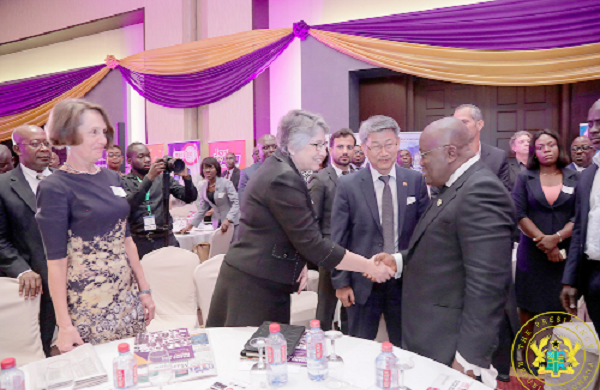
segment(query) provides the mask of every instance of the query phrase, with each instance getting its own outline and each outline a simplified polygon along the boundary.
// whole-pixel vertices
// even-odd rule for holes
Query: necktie
[[[395,253],[394,221],[393,199],[391,189],[389,185],[390,176],[380,176],[378,179],[384,182],[384,188],[382,198],[382,226],[384,242],[383,245],[383,251],[386,253],[391,254]]]
[[[41,174],[37,174],[39,175],[36,175],[36,179],[39,181],[41,181],[47,177]]]
[[[342,175],[346,175],[350,173],[349,171],[342,171]]]

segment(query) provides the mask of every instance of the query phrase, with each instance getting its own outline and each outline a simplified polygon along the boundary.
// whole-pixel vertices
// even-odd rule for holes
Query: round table
[[[204,242],[210,242],[210,239],[214,231],[212,225],[204,225],[204,229],[195,228],[190,231],[189,234],[181,235],[176,233],[175,236],[180,245],[182,249],[190,250],[191,251],[194,245]]]
[[[216,381],[237,381],[250,383],[250,361],[240,359],[240,352],[247,341],[257,329],[253,327],[241,328],[209,328],[207,331],[215,360],[218,375],[194,381],[176,383],[166,386],[162,390],[204,390]],[[372,341],[345,336],[336,342],[336,352],[345,360],[344,377],[351,385],[344,388],[348,390],[363,389],[375,389],[375,360],[381,350],[381,344]],[[399,357],[406,357],[413,356],[415,361],[415,367],[405,373],[405,383],[411,390],[426,390],[441,373],[453,378],[462,379],[473,382],[468,390],[485,390],[490,388],[446,366],[424,357],[394,347],[394,353]],[[109,379],[109,385],[105,384],[91,389],[95,390],[112,388],[113,379],[112,370],[112,359],[118,355],[117,348],[119,343],[128,342],[133,352],[133,338],[95,346],[96,351],[103,365],[107,371]],[[293,364],[288,364],[288,384],[282,389],[328,389],[325,382],[312,382],[308,379],[306,368]],[[26,390],[35,390],[29,387],[30,381],[26,381]],[[22,368],[27,372],[27,365]]]

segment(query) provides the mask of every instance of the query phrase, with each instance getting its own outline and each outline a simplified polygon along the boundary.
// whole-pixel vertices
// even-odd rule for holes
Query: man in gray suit
[[[418,223],[407,250],[401,252],[401,256],[385,256],[384,262],[399,271],[403,265],[402,322],[403,347],[471,375],[480,375],[485,384],[494,388],[496,372],[491,363],[492,356],[498,345],[499,328],[503,318],[511,277],[511,261],[512,237],[516,224],[514,207],[507,190],[481,159],[469,146],[469,136],[467,127],[457,118],[447,117],[434,122],[425,129],[420,137],[421,165],[428,184],[441,187],[441,191]]]
[[[273,154],[277,148],[277,144],[275,136],[268,134],[261,137],[257,142],[257,146],[259,153],[259,160],[249,167],[241,170],[238,189],[240,207],[241,209],[242,203],[244,190],[247,185],[248,181],[265,160]]]
[[[350,165],[354,157],[354,149],[356,140],[351,129],[343,128],[331,135],[329,142],[329,152],[331,159],[331,164],[311,176],[308,183],[308,187],[314,209],[320,229],[324,237],[331,238],[331,213],[336,190],[336,181],[339,176],[350,174],[353,170]],[[335,309],[338,301],[331,280],[331,273],[323,267],[319,267],[318,300],[316,318],[321,321],[321,326],[324,331],[331,330]]]

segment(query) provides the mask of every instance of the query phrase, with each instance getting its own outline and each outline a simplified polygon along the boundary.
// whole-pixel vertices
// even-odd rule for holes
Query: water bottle
[[[0,367],[2,371],[0,373],[0,389],[5,390],[25,390],[25,376],[22,370],[16,368],[16,360],[13,358],[6,358],[0,362]]]
[[[270,335],[267,339],[267,362],[269,367],[268,372],[268,380],[270,386],[282,386],[286,384],[288,379],[287,372],[287,343],[280,331],[280,325],[276,323],[271,323],[269,326]]]
[[[392,353],[393,345],[389,342],[384,342],[382,345],[382,352],[376,359],[376,387],[379,389],[385,389],[398,390],[398,371],[396,367],[398,358]]]
[[[310,322],[311,330],[307,334],[307,370],[310,381],[323,381],[327,378],[328,370],[327,359],[325,355],[325,339],[324,332],[320,329],[320,320],[313,320]]]
[[[118,344],[119,355],[113,359],[113,367],[114,389],[128,389],[132,390],[137,389],[138,376],[137,373],[137,362],[130,350],[129,344],[125,343]]]

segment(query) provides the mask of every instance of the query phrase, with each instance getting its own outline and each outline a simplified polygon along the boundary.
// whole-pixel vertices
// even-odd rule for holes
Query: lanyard
[[[146,193],[145,197],[146,203],[147,201],[147,206],[148,214],[151,215],[152,215],[151,211],[151,207],[149,202],[150,198],[150,193],[149,195],[150,190]],[[137,180],[141,183],[142,182],[139,177],[136,176]]]

